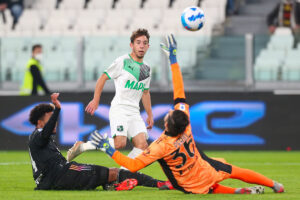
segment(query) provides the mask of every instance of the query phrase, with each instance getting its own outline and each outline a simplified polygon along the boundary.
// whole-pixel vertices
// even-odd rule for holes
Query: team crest
[[[122,125],[118,126],[117,125],[117,130],[118,132],[122,132],[124,129]]]

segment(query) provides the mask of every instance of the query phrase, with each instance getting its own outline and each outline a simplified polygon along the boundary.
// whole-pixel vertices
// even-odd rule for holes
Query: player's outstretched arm
[[[97,81],[96,86],[94,92],[94,98],[90,101],[85,110],[88,113],[92,115],[94,115],[95,110],[97,109],[99,105],[100,99],[101,94],[106,81],[110,79],[109,78],[106,74],[102,74],[102,75]]]
[[[178,102],[180,99],[185,101],[185,97],[184,86],[183,80],[180,68],[177,62],[176,51],[177,53],[177,44],[175,38],[173,34],[171,34],[166,37],[167,42],[167,46],[164,44],[160,44],[161,47],[168,57],[170,62],[172,74],[173,90],[175,105],[177,100]]]
[[[160,45],[162,49],[166,54],[169,58],[169,59],[171,66],[172,75],[174,102],[174,109],[176,110],[180,110],[184,111],[188,116],[189,114],[189,107],[186,102],[183,79],[182,76],[180,68],[177,62],[176,51],[177,53],[177,44],[174,36],[171,34],[166,37],[167,42],[167,46],[163,44]]]
[[[130,158],[124,155],[118,151],[113,148],[109,143],[107,134],[105,134],[101,135],[98,131],[94,131],[91,135],[91,139],[90,140],[94,146],[95,146],[107,154],[114,159],[116,163],[126,168],[132,172],[135,172],[145,167],[146,166],[142,161],[135,159]]]

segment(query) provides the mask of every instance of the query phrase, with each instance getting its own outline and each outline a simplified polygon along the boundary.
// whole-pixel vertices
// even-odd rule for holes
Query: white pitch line
[[[256,166],[263,165],[281,165],[286,166],[284,165],[289,166],[299,166],[300,164],[300,162],[287,162],[271,163],[267,162],[263,163],[255,163],[239,162],[234,162],[236,163],[231,163],[229,164],[240,165],[258,165]]]
[[[0,165],[6,166],[7,165],[27,165],[31,163],[29,162],[0,162]]]
[[[240,165],[251,165],[255,166],[266,165],[275,165],[292,166],[300,166],[300,162],[290,162],[274,163],[270,163],[268,162],[262,163],[240,162],[234,162],[236,163],[231,163],[229,164]],[[28,162],[0,162],[0,166],[3,165],[1,166],[14,165],[28,165],[32,163]]]

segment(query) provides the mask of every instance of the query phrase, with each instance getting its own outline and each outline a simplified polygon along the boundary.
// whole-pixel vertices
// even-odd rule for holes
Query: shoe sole
[[[78,141],[68,150],[67,155],[67,161],[69,162],[73,160],[75,158],[80,154],[81,154],[79,146],[84,142]]]

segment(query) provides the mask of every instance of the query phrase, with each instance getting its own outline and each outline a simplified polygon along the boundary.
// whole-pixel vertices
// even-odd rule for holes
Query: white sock
[[[115,148],[114,141],[114,139],[113,138],[109,138],[109,143],[111,147]]]
[[[128,157],[133,158],[137,157],[137,156],[143,152],[143,150],[138,148],[134,147],[130,153],[129,152]]]
[[[96,147],[90,142],[92,141],[88,141],[88,142],[81,144],[80,147],[82,152],[92,150],[96,150]]]

